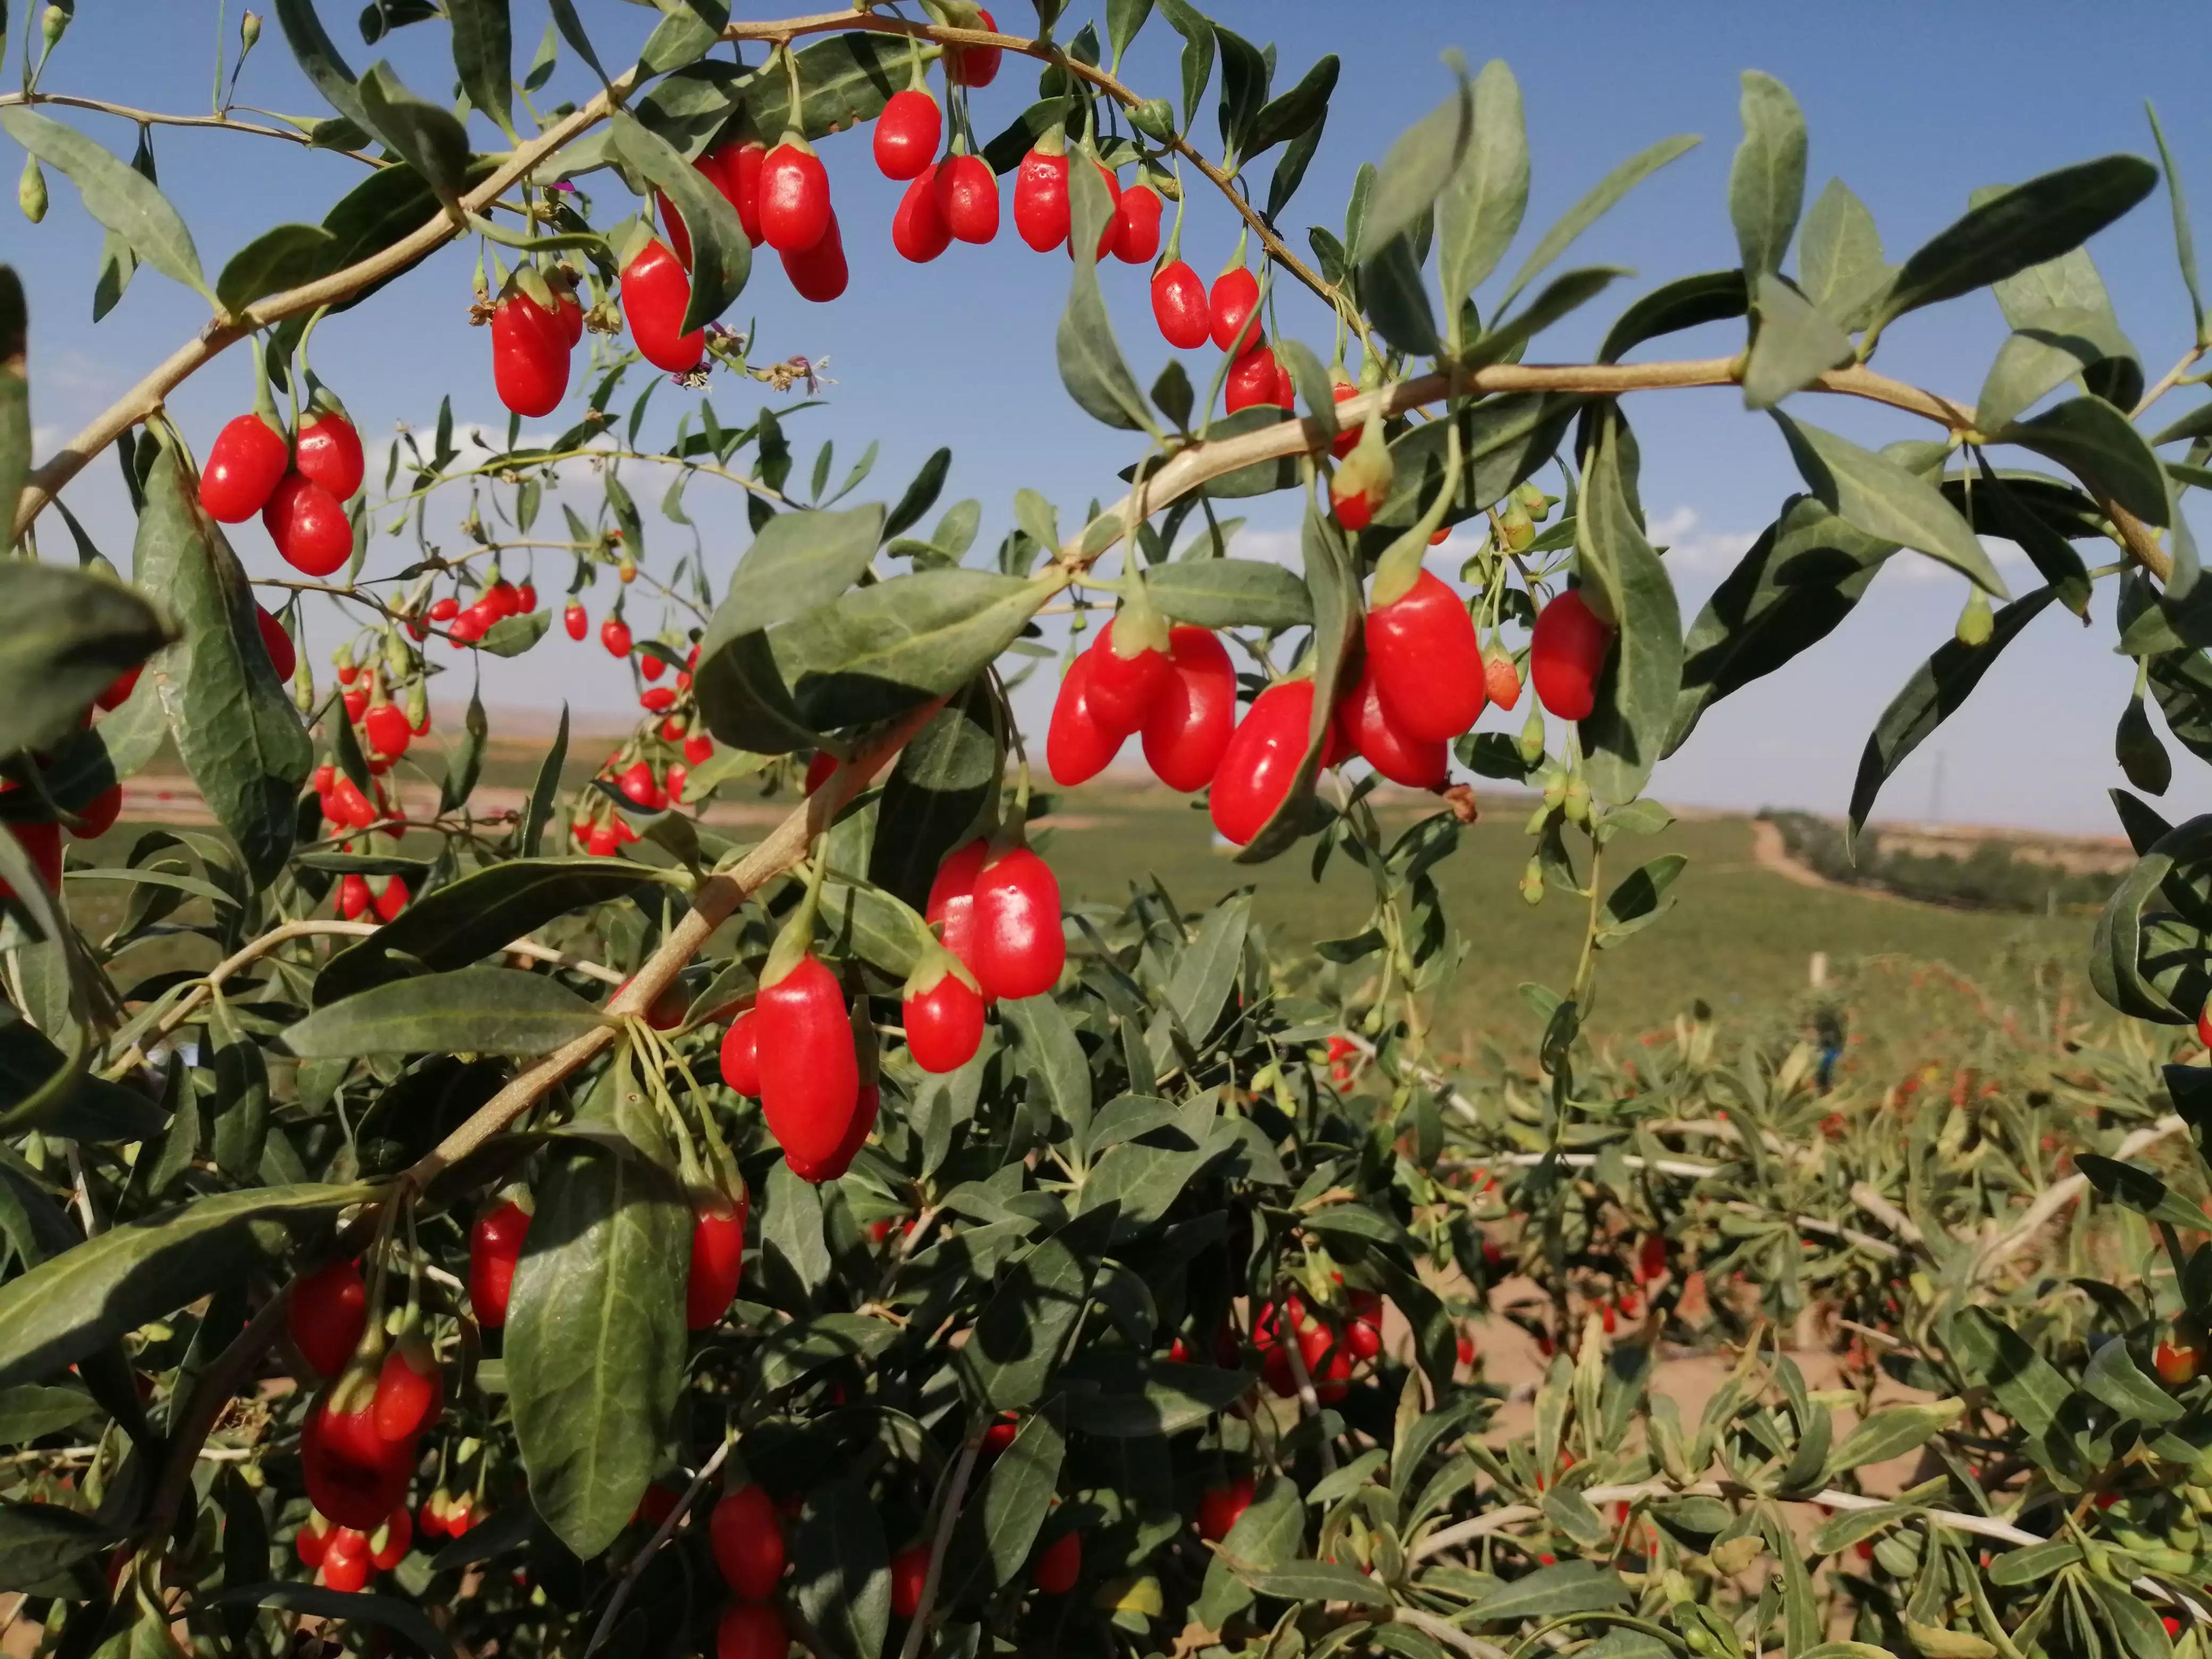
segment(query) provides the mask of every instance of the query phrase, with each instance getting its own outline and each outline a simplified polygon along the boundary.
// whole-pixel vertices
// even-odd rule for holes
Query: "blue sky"
[[[1756,66],[1783,78],[1805,107],[1813,138],[1808,197],[1839,175],[1871,206],[1893,261],[1958,215],[1970,190],[2113,150],[2152,153],[2142,100],[2154,100],[2212,239],[2212,116],[2202,97],[2201,9],[2140,3],[2109,9],[2006,0],[1822,8],[1562,3],[1516,11],[1400,0],[1353,9],[1307,0],[1214,0],[1221,21],[1279,48],[1279,86],[1331,48],[1347,58],[1322,153],[1285,220],[1297,248],[1310,223],[1338,224],[1353,170],[1445,92],[1444,46],[1511,63],[1527,104],[1535,176],[1522,248],[1614,161],[1666,134],[1701,133],[1705,143],[1651,180],[1577,245],[1572,262],[1626,264],[1638,274],[1539,341],[1531,360],[1580,358],[1633,296],[1674,276],[1735,264],[1724,182],[1737,136],[1737,71]],[[1132,453],[1067,400],[1053,367],[1052,329],[1065,295],[1065,259],[1032,255],[1012,236],[915,268],[891,254],[887,228],[898,188],[877,176],[860,132],[824,144],[854,275],[843,301],[808,307],[767,259],[728,321],[758,319],[761,361],[797,353],[828,362],[833,405],[792,422],[802,470],[826,437],[846,465],[873,438],[883,449],[868,494],[890,497],[939,442],[957,456],[945,499],[980,498],[987,547],[1010,525],[1015,489],[1037,488],[1072,521]],[[1821,648],[1717,708],[1654,787],[1683,805],[1843,806],[1865,734],[1914,665],[1948,635],[1965,592],[1960,580],[1908,555],[1896,559],[1850,621]],[[2054,609],[2010,650],[1971,702],[1891,782],[1882,811],[1903,817],[1929,811],[1939,757],[1945,818],[2106,832],[2112,726],[2131,682],[2111,647],[2100,593],[2100,626],[2086,633]],[[34,418],[52,448],[176,346],[205,318],[204,301],[146,270],[105,322],[88,320],[100,232],[58,176],[43,226],[7,216],[0,246],[31,292]],[[1778,432],[1729,392],[1646,393],[1631,398],[1655,540],[1668,544],[1686,618],[1797,482]],[[450,250],[316,336],[316,362],[370,435],[431,422],[446,389],[461,416],[495,417],[485,333],[467,325],[473,250]],[[234,134],[157,132],[161,184],[189,222],[209,271],[270,222],[316,219],[361,173],[350,161]],[[213,0],[82,9],[43,86],[166,111],[205,109],[218,25]],[[2092,244],[2120,314],[2155,378],[2187,343],[2188,316],[2161,196]],[[2004,332],[1994,302],[1981,295],[1909,317],[1885,336],[1879,368],[1970,399]],[[526,659],[486,665],[485,699],[496,708],[569,701],[613,719],[627,703],[626,676],[556,636]],[[322,8],[356,70],[383,52],[417,91],[443,96],[452,79],[441,27],[427,23],[363,48],[349,2]],[[251,399],[246,356],[234,350],[179,391],[172,410],[200,446]],[[324,113],[273,25],[246,69],[239,101],[300,113]],[[1128,356],[1146,383],[1167,355],[1151,323],[1141,268],[1112,267],[1106,283]],[[130,514],[106,457],[66,496],[118,563],[127,551]],[[740,503],[696,488],[689,499],[715,572],[726,572],[746,538]],[[1923,432],[1906,416],[1802,396],[1796,412],[1869,442]],[[1232,216],[1194,188],[1184,251],[1209,276],[1234,244]],[[599,0],[580,6],[607,61],[628,61],[652,14]],[[1125,66],[1132,83],[1172,94],[1177,40],[1156,16]],[[994,131],[1031,95],[1028,67],[1012,60],[978,102],[979,125]],[[2179,750],[2169,816],[2212,806],[2207,770]],[[1254,503],[1245,552],[1266,551],[1292,523],[1288,501]],[[1328,355],[1329,325],[1319,305],[1290,299],[1281,325]],[[1667,356],[1733,350],[1738,334],[1719,325],[1667,343]],[[545,25],[540,0],[515,0],[518,67]],[[81,128],[127,155],[127,123],[71,114]],[[717,389],[717,408],[743,418],[765,395],[752,386]],[[257,572],[278,568],[257,525],[235,538]],[[581,67],[565,56],[556,88],[581,89]],[[1201,386],[1217,365],[1206,349],[1188,358]],[[2168,398],[2172,414],[2205,396],[2188,388]],[[406,556],[380,542],[377,568]]]

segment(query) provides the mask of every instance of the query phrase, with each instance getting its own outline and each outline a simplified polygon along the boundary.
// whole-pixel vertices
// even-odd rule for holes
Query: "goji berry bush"
[[[2206,325],[2175,161],[2112,155],[1994,190],[1899,264],[1839,181],[1805,206],[1806,125],[1786,88],[1747,72],[1727,201],[1741,264],[1665,281],[1626,306],[1592,362],[1530,362],[1533,341],[1623,274],[1557,266],[1581,232],[1694,140],[1659,139],[1524,237],[1529,161],[1515,76],[1444,55],[1442,102],[1360,172],[1340,218],[1290,232],[1338,78],[1334,57],[1301,73],[1184,0],[1126,0],[1012,33],[972,0],[735,21],[721,0],[585,9],[562,0],[521,74],[507,0],[379,1],[358,28],[451,33],[453,102],[352,64],[310,0],[276,0],[278,31],[331,113],[287,124],[246,106],[261,21],[226,35],[213,116],[127,109],[55,90],[74,9],[48,6],[1,116],[34,224],[58,173],[109,234],[96,310],[143,264],[208,299],[205,324],[88,429],[34,466],[22,288],[0,268],[0,1624],[52,1655],[290,1652],[309,1640],[437,1653],[1022,1654],[2160,1655],[2206,1650],[2212,1266],[2189,1132],[2212,1125],[2212,820],[2164,821],[2172,740],[2212,760],[2212,619],[2181,501],[2212,479]],[[1694,1008],[1625,1057],[1589,1038],[1602,961],[1684,896],[1683,860],[1630,852],[1671,820],[1645,787],[1709,708],[1818,644],[1902,555],[1949,566],[1966,600],[1868,741],[1850,817],[2046,611],[2108,622],[2138,676],[2119,718],[2120,819],[2139,856],[2087,941],[2097,1019],[2061,1003],[1985,1033],[1971,1066],[1875,1078],[1817,1042],[1745,1042]],[[905,186],[888,232],[902,259],[1066,260],[1057,365],[1122,489],[1072,519],[1027,489],[992,550],[942,449],[886,504],[793,454],[807,361],[767,362],[723,318],[852,303],[837,177],[870,165]],[[1132,847],[1125,905],[1066,905],[1035,820],[1124,755],[1205,808],[1238,861],[1348,860],[1373,881],[1367,927],[1321,945],[1268,935],[1245,892],[1170,894]],[[1644,520],[1626,393],[1719,385],[1778,427],[1805,483],[1687,626]],[[1539,1053],[1455,1060],[1427,1022],[1464,952],[1438,892],[1479,777],[1523,791],[1533,850],[1516,896],[1587,913],[1577,960],[1530,967]],[[433,735],[429,681],[473,658],[604,649],[634,673],[635,729],[574,791],[567,719],[520,807],[486,803],[484,708]],[[377,459],[311,349],[395,306],[471,307],[507,424],[405,434]],[[369,170],[319,219],[283,218],[209,276],[152,161],[175,122],[349,154]],[[2151,377],[2084,244],[2164,186],[2191,310],[2179,360]],[[1990,295],[2011,331],[1971,404],[1872,366],[1897,318]],[[114,837],[123,782],[172,750],[216,823]],[[1219,503],[1276,495],[1304,514],[1296,566],[1237,556]],[[111,452],[137,517],[126,579],[68,505]],[[203,369],[237,377],[240,414],[188,434],[165,400]],[[1900,435],[1869,450],[1804,418],[1829,398],[1887,409]],[[1143,29],[1174,33],[1172,85],[1131,85],[1121,64]],[[700,810],[738,796],[786,803],[781,823],[744,841]],[[440,294],[419,264],[452,242],[478,249],[474,295]],[[1182,257],[1189,215],[1238,234],[1211,279]],[[1740,350],[1674,361],[1654,341],[1736,321]],[[1057,672],[1048,727],[1022,731],[1012,688]],[[2024,548],[2039,585],[2011,595],[1981,536]],[[250,579],[224,526],[267,537],[280,577]],[[1382,786],[1436,798],[1410,828],[1383,833]],[[1713,1387],[1687,1411],[1668,1368],[1718,1357]]]

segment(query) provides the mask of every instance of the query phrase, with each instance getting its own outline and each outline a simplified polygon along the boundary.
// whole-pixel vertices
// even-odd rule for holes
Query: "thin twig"
[[[612,1629],[615,1620],[651,1560],[674,1533],[702,1491],[725,1462],[734,1443],[734,1437],[726,1434],[722,1443],[699,1469],[679,1499],[633,1560],[615,1590],[585,1650],[586,1658],[601,1646]]]
[[[902,1646],[901,1659],[917,1659],[922,1639],[931,1622],[945,1560],[963,1504],[967,1486],[983,1442],[980,1432],[969,1437],[954,1468],[933,1540],[926,1574],[915,1614],[911,1620]]]

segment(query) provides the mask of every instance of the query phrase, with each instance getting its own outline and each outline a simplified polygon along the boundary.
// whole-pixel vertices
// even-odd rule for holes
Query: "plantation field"
[[[1694,813],[1654,837],[1620,836],[1608,847],[1606,887],[1663,853],[1686,856],[1674,910],[1607,954],[1588,1029],[1599,1042],[1634,1039],[1703,1000],[1734,1028],[1760,1036],[1802,1024],[1816,1000],[1808,982],[1811,956],[1826,952],[1827,997],[1842,1004],[1850,1030],[1885,1065],[1928,1044],[1953,1052],[1977,1023],[2014,1017],[2030,1024],[2062,994],[2077,1008],[2088,995],[2081,971],[2093,915],[2039,916],[1958,909],[1794,880],[1759,862],[1758,826],[1747,817]],[[1309,842],[1267,865],[1239,866],[1214,839],[1203,808],[1157,787],[1111,778],[1052,796],[1050,825],[1039,837],[1071,905],[1120,906],[1131,883],[1156,878],[1187,911],[1200,910],[1243,885],[1255,889],[1256,917],[1293,953],[1363,929],[1371,894],[1363,871],[1340,857],[1314,883]],[[1444,1054],[1474,1054],[1486,1042],[1524,1056],[1540,1028],[1516,988],[1531,976],[1560,986],[1571,978],[1583,927],[1583,900],[1555,890],[1532,908],[1516,887],[1533,844],[1522,832],[1530,799],[1503,793],[1482,796],[1480,822],[1462,830],[1462,850],[1437,866],[1437,878],[1466,956],[1434,1016],[1435,1041]],[[494,737],[485,756],[477,810],[518,805],[543,759],[544,742]],[[744,782],[726,787],[714,816],[727,833],[750,840],[788,809],[789,791],[766,798]],[[563,789],[584,787],[617,740],[580,732],[571,744]],[[399,769],[410,801],[434,788],[443,763],[430,744]],[[1433,810],[1423,797],[1380,797],[1385,826],[1395,833]],[[136,832],[126,822],[98,847],[97,859],[119,860]]]

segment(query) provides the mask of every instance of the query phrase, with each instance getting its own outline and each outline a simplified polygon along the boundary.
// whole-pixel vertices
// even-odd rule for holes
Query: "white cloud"
[[[1647,535],[1655,546],[1665,549],[1668,568],[1685,574],[1719,577],[1733,568],[1757,538],[1757,533],[1704,529],[1702,516],[1693,507],[1680,505],[1648,519]]]

